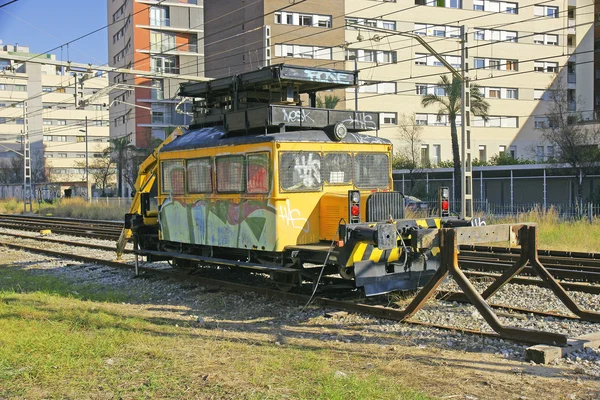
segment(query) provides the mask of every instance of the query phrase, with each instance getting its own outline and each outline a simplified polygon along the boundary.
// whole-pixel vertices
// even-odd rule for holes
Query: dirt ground
[[[80,282],[86,279],[101,288],[121,289],[140,294],[139,300],[128,303],[104,303],[104,307],[124,316],[132,316],[180,327],[185,336],[257,345],[289,347],[323,352],[347,372],[358,374],[362,371],[371,369],[399,381],[402,385],[441,399],[570,399],[600,399],[600,381],[585,374],[576,367],[563,365],[536,365],[498,354],[446,348],[440,338],[451,333],[441,330],[421,336],[422,328],[408,325],[400,330],[384,329],[389,322],[351,314],[326,318],[326,311],[314,305],[302,313],[303,305],[274,300],[251,294],[237,294],[199,285],[165,281],[158,278],[133,279],[131,272],[117,272],[111,269],[97,266],[89,268],[64,261],[49,263],[47,258],[28,254],[19,256],[19,262],[12,262],[13,267],[21,263],[24,270],[35,270],[34,274],[50,274],[60,277],[67,276]],[[350,356],[361,365],[349,364]],[[227,366],[223,365],[223,376],[227,373]],[[16,256],[11,250],[4,255]]]

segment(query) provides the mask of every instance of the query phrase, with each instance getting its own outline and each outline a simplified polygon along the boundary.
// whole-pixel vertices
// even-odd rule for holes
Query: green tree
[[[340,100],[340,98],[336,96],[332,95],[326,95],[323,100],[321,97],[317,97],[316,102],[317,108],[335,109]]]
[[[582,112],[576,110],[583,108],[578,98],[571,98],[566,84],[562,78],[558,78],[549,89],[550,99],[546,114],[547,121],[542,129],[542,138],[554,147],[554,162],[566,164],[572,168],[575,176],[574,180],[577,188],[577,205],[580,213],[582,212],[584,199],[583,182],[585,176],[596,171],[600,158],[600,131],[595,124],[584,124]]]
[[[123,172],[127,165],[132,161],[136,148],[135,146],[130,143],[128,137],[124,136],[116,138],[109,139],[110,147],[114,162],[117,164],[117,186],[119,195],[123,197]]]
[[[400,143],[400,147],[393,160],[394,168],[403,168],[409,170],[410,184],[410,190],[412,190],[415,184],[415,172],[425,167],[429,167],[429,160],[421,160],[421,148],[423,127],[417,124],[415,113],[409,115],[401,114],[398,123],[398,136]]]
[[[454,199],[459,199],[457,193],[461,193],[461,186],[462,182],[461,173],[461,165],[458,138],[456,120],[458,115],[460,115],[462,102],[461,100],[462,82],[454,77],[451,82],[446,75],[442,75],[440,80],[436,85],[444,89],[446,96],[439,96],[435,94],[428,94],[424,96],[421,102],[423,107],[439,105],[438,115],[438,120],[440,120],[442,115],[447,115],[450,123],[450,128],[453,160],[455,187]],[[488,119],[489,104],[482,95],[477,85],[470,85],[470,104],[471,114],[482,117],[485,121]]]

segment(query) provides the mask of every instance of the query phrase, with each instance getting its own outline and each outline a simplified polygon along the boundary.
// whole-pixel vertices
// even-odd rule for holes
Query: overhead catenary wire
[[[485,14],[487,15],[477,16],[479,17],[490,16],[494,14]],[[489,44],[478,45],[480,46],[489,45],[494,43],[491,43]],[[510,24],[517,23],[518,21],[510,23]],[[366,8],[370,8],[374,6],[370,6]],[[413,60],[416,58],[412,58],[409,60]],[[397,10],[392,13],[394,13],[398,12]],[[567,28],[560,28],[563,29],[569,29]],[[447,39],[445,38],[443,39],[439,39],[442,40]],[[437,73],[435,74],[431,74],[433,75],[437,75]],[[376,68],[374,67],[368,67],[371,68]],[[417,77],[411,77],[414,78],[419,78]],[[495,26],[499,26],[501,25],[497,25]],[[344,26],[343,26],[344,28],[346,27]],[[303,28],[298,28],[301,29]],[[402,62],[404,61],[399,61]],[[368,96],[371,97],[373,96]],[[582,7],[584,7],[583,5]],[[410,8],[412,8],[411,6]],[[525,8],[524,6],[523,8]],[[570,26],[569,28],[571,28]],[[476,47],[475,45],[474,47]],[[381,66],[383,66],[382,64]]]

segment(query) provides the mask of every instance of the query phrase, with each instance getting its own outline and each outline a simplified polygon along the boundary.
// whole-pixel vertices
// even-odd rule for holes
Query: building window
[[[276,12],[274,17],[276,24],[281,24],[301,26],[317,27],[326,28],[331,28],[332,24],[332,17],[327,15],[291,13],[289,12]]]
[[[381,113],[380,115],[380,119],[382,122],[382,124],[397,124],[397,114],[395,113]]]
[[[445,88],[440,86],[435,86],[434,89],[434,94],[437,96],[447,96]]]
[[[557,73],[558,71],[558,63],[556,62],[534,61],[534,71],[539,72],[544,72]]]
[[[421,147],[421,162],[422,164],[426,164],[430,161],[429,158],[429,145],[425,144],[422,144]]]
[[[150,26],[170,26],[169,11],[169,7],[150,6]]]
[[[545,94],[546,90],[544,89],[534,89],[534,100],[546,100],[546,96]]]
[[[441,160],[441,145],[436,145],[435,143],[432,147],[433,149],[433,153],[430,160],[432,166],[437,166]]]
[[[151,56],[151,72],[167,73],[171,73],[178,74],[178,58],[175,56]]]
[[[275,56],[280,57],[310,58],[319,59],[325,59],[332,60],[332,49],[328,47],[322,47],[302,45],[298,45],[276,44],[275,47]]]
[[[534,8],[534,15],[537,16],[543,16],[551,18],[558,18],[558,15],[559,11],[558,7],[552,6],[539,5],[535,5]]]
[[[424,5],[422,2],[423,0],[416,0],[414,4],[419,4],[423,5],[436,7],[455,8],[462,8],[462,1],[460,0],[424,0]]]
[[[506,98],[509,99],[518,99],[518,89],[506,89]]]
[[[164,83],[162,79],[152,79],[151,84],[151,99],[154,100],[163,100],[164,98]]]
[[[501,98],[501,92],[499,88],[491,88],[489,89],[488,90],[488,97],[491,98]]]
[[[487,161],[486,146],[484,145],[479,145],[479,161],[481,162],[485,162]]]
[[[547,123],[547,118],[545,117],[535,117],[534,123],[534,127],[537,129],[542,129],[546,127]]]
[[[518,4],[514,2],[510,2],[489,0],[473,0],[473,10],[503,13],[512,14],[518,14]]]
[[[416,94],[419,95],[426,95],[427,93],[427,91],[428,85],[424,84],[416,84]]]

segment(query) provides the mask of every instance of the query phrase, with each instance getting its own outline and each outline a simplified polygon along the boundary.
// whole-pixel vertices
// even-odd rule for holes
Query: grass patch
[[[598,239],[600,236],[600,219],[596,218],[590,223],[589,219],[564,220],[560,218],[557,209],[550,208],[546,211],[535,209],[526,213],[522,213],[512,217],[499,217],[489,216],[485,218],[490,224],[529,222],[533,222],[538,224],[538,234],[539,248],[544,249],[587,252],[600,252],[600,247]]]
[[[76,218],[98,220],[123,220],[125,213],[129,212],[129,205],[123,205],[107,204],[102,202],[94,203],[90,203],[81,198],[72,198],[68,199],[61,199],[51,204],[43,203],[37,207],[39,215],[46,215],[50,214],[56,217],[61,217]]]
[[[280,346],[263,336],[237,331],[228,331],[207,327],[196,327],[168,318],[151,318],[139,308],[122,305],[129,298],[127,293],[108,293],[102,288],[70,282],[5,265],[0,272],[0,398],[79,398],[102,397],[131,398],[211,398],[274,399],[287,398],[310,399],[428,399],[425,395],[403,386],[404,376],[385,370],[390,360],[373,359],[368,352],[344,352],[314,343],[308,346],[295,343]],[[367,364],[374,366],[366,370],[361,367]]]
[[[10,199],[1,199],[0,202],[0,213],[21,213],[23,210],[23,202],[24,201],[13,198],[8,198]]]
[[[50,203],[45,202],[41,203],[33,202],[33,212],[43,216],[48,215],[59,217],[76,218],[98,220],[123,220],[124,216],[129,210],[129,205],[99,202],[88,203],[84,198],[66,198],[56,200]],[[16,199],[5,199],[0,201],[0,213],[23,213],[23,204],[22,200]]]

